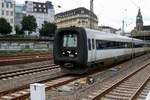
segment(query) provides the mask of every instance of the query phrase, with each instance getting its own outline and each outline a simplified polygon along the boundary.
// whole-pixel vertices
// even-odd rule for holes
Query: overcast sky
[[[99,25],[104,25],[113,27],[118,29],[122,27],[122,19],[126,20],[125,21],[125,31],[129,31],[134,28],[135,24],[136,16],[138,12],[138,9],[140,6],[142,14],[143,15],[144,25],[150,25],[150,6],[150,0],[94,0],[94,13],[98,16],[99,20]],[[55,12],[57,13],[72,9],[79,7],[85,7],[89,9],[90,7],[90,0],[50,0],[48,1],[53,1],[52,2],[55,8]],[[24,3],[25,0],[16,0],[16,2],[20,4],[20,3]],[[43,2],[47,1],[47,0],[28,0],[30,1],[34,1]],[[62,8],[58,8],[58,5],[62,6],[60,7]]]

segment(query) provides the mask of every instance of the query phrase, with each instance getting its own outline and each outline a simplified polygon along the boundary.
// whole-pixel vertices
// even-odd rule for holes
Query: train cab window
[[[90,51],[91,49],[91,39],[88,39],[88,47]]]
[[[77,34],[67,34],[63,36],[63,47],[77,47]]]
[[[92,48],[95,49],[95,46],[94,39],[92,39]]]

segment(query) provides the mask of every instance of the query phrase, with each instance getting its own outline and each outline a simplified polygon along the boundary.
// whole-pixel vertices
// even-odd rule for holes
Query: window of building
[[[13,11],[11,11],[11,16],[13,16]]]
[[[41,7],[40,3],[38,6],[39,7]]]
[[[35,13],[37,10],[37,8],[34,8]]]
[[[4,10],[2,10],[2,15],[4,15]]]
[[[6,16],[9,16],[9,11],[6,11]]]
[[[36,7],[36,4],[34,2],[33,6]]]
[[[43,8],[46,8],[45,4],[44,6],[43,4]]]
[[[10,2],[10,7],[13,8],[13,4],[11,3]]]
[[[2,2],[2,8],[4,8],[4,2]]]
[[[79,24],[82,22],[78,21]]]
[[[81,10],[81,14],[84,14],[84,12],[85,11]]]
[[[6,3],[6,7],[9,8],[9,3]]]
[[[39,9],[39,12],[43,11],[41,10],[43,9]]]

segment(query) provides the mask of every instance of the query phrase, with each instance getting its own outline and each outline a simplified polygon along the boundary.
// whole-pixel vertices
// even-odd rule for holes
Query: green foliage
[[[52,23],[44,21],[44,25],[43,23],[42,27],[39,32],[40,32],[40,36],[54,36],[55,30],[56,32],[57,27],[55,23]]]
[[[12,28],[10,24],[7,22],[5,18],[0,18],[0,32],[2,35],[6,35],[11,33],[12,32]]]
[[[20,50],[24,53],[31,53],[35,51],[31,48],[27,48]]]
[[[52,53],[54,51],[52,50],[54,49],[50,48],[49,47],[48,52]]]
[[[22,29],[20,29],[20,27],[16,25],[15,27],[16,35],[24,35],[24,31],[23,33]]]
[[[34,16],[28,15],[30,16],[24,16],[22,22],[21,21],[22,26],[22,30],[25,31],[29,31],[32,32],[30,31],[35,31],[37,27],[37,25],[36,20]]]

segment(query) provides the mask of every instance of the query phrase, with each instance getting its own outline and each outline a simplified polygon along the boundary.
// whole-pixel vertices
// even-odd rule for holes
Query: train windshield
[[[63,36],[63,47],[77,47],[77,34],[67,34]]]

